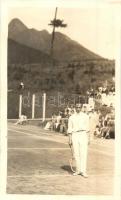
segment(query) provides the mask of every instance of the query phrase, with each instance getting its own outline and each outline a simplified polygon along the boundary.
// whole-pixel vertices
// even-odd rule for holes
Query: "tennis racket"
[[[76,168],[75,159],[73,153],[73,148],[72,144],[69,144],[70,150],[71,150],[71,154],[72,156],[70,160],[69,158],[69,164],[72,172],[75,173],[76,172]]]

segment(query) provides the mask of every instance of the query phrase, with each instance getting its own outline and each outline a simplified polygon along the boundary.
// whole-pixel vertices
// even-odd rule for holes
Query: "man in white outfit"
[[[74,156],[76,163],[76,172],[72,174],[74,175],[81,175],[86,178],[88,177],[86,172],[87,160],[88,142],[89,123],[89,116],[85,113],[81,111],[80,113],[81,108],[82,110],[82,105],[78,106],[76,106],[76,113],[71,116],[70,116],[68,124],[69,144],[70,142],[70,145],[72,141]]]

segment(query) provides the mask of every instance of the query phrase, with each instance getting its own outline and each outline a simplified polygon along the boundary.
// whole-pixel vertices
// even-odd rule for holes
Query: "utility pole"
[[[50,54],[53,59],[53,48],[55,35],[55,27],[56,27],[54,22],[56,21],[57,11],[58,8],[56,6],[54,21],[53,19],[53,23],[49,24],[53,26],[52,36],[51,41],[51,45]],[[52,21],[51,20],[51,22],[52,22]]]
[[[63,21],[64,20],[56,19],[57,18],[57,14],[58,8],[56,7],[55,11],[55,15],[53,21],[52,19],[49,25],[51,25],[53,28],[51,41],[50,54],[53,60],[53,50],[54,46],[55,32],[55,28],[64,27],[62,28],[67,27],[67,24],[64,24]]]

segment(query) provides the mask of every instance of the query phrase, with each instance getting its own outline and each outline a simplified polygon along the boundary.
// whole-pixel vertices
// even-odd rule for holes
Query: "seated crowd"
[[[90,121],[90,138],[92,139],[96,137],[101,138],[109,139],[110,138],[115,138],[115,120],[114,112],[113,108],[112,111],[108,113],[104,116],[99,110],[95,110],[93,109],[87,110],[87,107],[85,106],[83,106],[83,112],[85,112],[89,115]],[[68,123],[68,119],[75,111],[75,110],[74,106],[67,106],[63,112],[61,111],[60,110],[57,114],[53,112],[51,120],[47,122],[44,128],[46,130],[52,130],[57,132],[64,133],[66,136],[67,134]]]
[[[64,115],[64,113],[59,111],[58,114],[53,113],[52,116],[51,120],[47,122],[44,128],[46,130],[51,130],[56,131],[61,133],[65,133],[66,135],[67,128],[68,120],[67,116]]]

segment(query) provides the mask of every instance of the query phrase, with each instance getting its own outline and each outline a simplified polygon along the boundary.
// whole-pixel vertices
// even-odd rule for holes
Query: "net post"
[[[36,118],[35,117],[35,94],[33,94],[32,97],[32,119]]]
[[[46,93],[43,93],[43,117],[42,121],[45,121],[45,117],[46,109]]]
[[[19,119],[22,114],[22,94],[20,94],[19,97]]]

